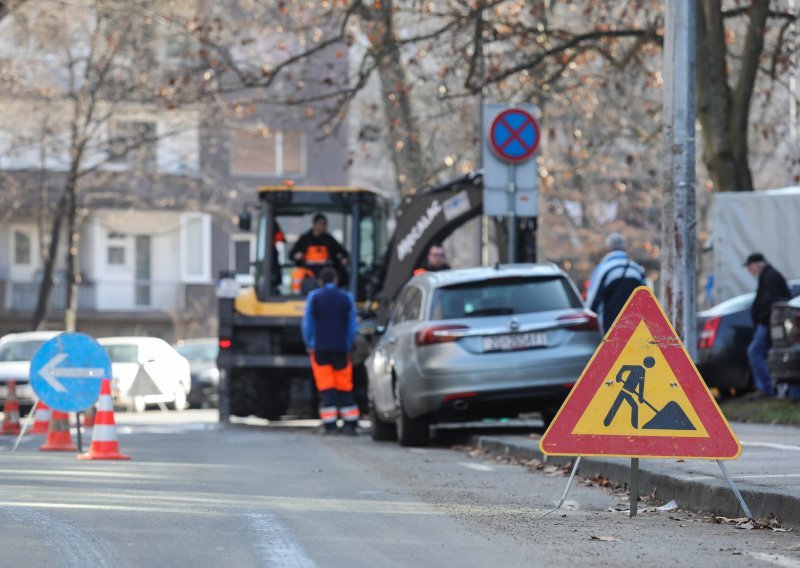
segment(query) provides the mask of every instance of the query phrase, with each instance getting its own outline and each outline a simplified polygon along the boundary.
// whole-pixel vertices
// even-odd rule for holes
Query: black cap
[[[751,253],[747,258],[743,266],[747,266],[753,263],[760,262],[765,262],[766,260],[763,254],[759,253]]]

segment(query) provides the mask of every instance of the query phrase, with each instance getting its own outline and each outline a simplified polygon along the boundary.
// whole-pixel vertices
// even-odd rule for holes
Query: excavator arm
[[[469,174],[423,192],[404,197],[400,205],[395,212],[396,226],[384,257],[377,265],[368,285],[368,298],[378,300],[383,308],[393,301],[402,287],[412,276],[414,270],[418,267],[431,244],[442,241],[458,228],[471,219],[483,213],[483,197],[482,176],[480,172],[473,172]]]

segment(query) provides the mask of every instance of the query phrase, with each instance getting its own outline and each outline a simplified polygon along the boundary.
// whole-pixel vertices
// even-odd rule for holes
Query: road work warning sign
[[[641,287],[636,289],[587,366],[540,442],[542,452],[549,455],[713,459],[735,459],[741,452],[740,445],[669,321],[649,288]]]

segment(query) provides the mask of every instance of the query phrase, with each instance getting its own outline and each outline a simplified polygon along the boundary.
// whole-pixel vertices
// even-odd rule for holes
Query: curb
[[[674,499],[681,508],[697,511],[704,511],[731,518],[745,516],[729,485],[723,479],[705,480],[687,480],[681,477],[654,470],[647,463],[655,460],[641,460],[639,468],[639,495],[647,495],[655,490],[662,499]],[[770,489],[737,482],[737,486],[755,518],[765,518],[772,514],[786,527],[800,527],[800,499]],[[575,458],[556,456],[545,456],[538,450],[538,441],[514,442],[491,436],[472,436],[469,441],[473,445],[496,454],[525,459],[538,459],[554,465],[565,465],[573,462]],[[630,481],[630,466],[620,461],[593,457],[583,457],[578,475],[585,477],[597,474],[603,476],[616,483],[628,485]],[[554,494],[554,504],[559,496]]]

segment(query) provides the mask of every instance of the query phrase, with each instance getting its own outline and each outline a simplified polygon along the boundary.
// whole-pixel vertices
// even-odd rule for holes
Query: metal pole
[[[509,183],[508,187],[509,199],[508,234],[508,245],[509,247],[508,262],[513,263],[517,261],[517,233],[516,202],[515,198],[516,190],[516,165],[512,164],[509,167]]]
[[[637,515],[638,511],[638,497],[639,493],[638,489],[639,473],[639,458],[631,458],[631,474],[630,497],[630,519]]]
[[[569,491],[573,482],[575,476],[579,469],[581,458],[580,456],[577,457],[567,484],[560,500],[556,506],[552,509],[546,512],[539,517],[539,519],[543,518],[557,510],[562,506],[566,499]]]
[[[477,43],[476,47],[477,51],[477,73],[480,83],[480,87],[478,99],[479,113],[479,146],[477,154],[478,169],[483,169],[483,149],[481,145],[486,144],[483,130],[484,120],[484,89],[483,85],[485,77],[485,61],[483,51],[482,30],[483,32],[483,5],[481,4],[478,10],[478,18],[476,34]],[[489,262],[484,260],[484,247],[488,248],[488,240],[484,244],[484,231],[485,217],[482,215],[476,219],[476,230],[477,234],[476,265],[481,266],[487,265]]]
[[[25,433],[30,425],[34,415],[36,407],[39,401],[38,397],[35,397],[31,408],[22,424],[21,430],[14,444],[12,449],[12,453],[16,452],[17,449]]]
[[[734,483],[732,478],[729,473],[723,461],[717,459],[717,462],[726,480],[729,484],[740,504],[744,512],[749,519],[754,519],[753,515],[751,511],[745,502],[741,494],[738,489]]]
[[[81,413],[79,412],[75,412],[76,419],[77,441],[78,450],[81,454],[83,451],[82,445],[81,424],[80,417]]]
[[[666,31],[664,41],[664,156],[662,218],[661,302],[691,357],[696,355],[696,254],[695,155],[695,56],[696,0],[666,0]]]

